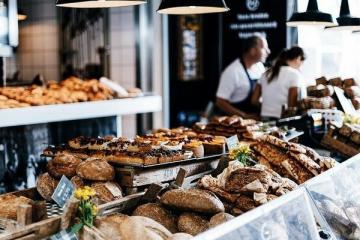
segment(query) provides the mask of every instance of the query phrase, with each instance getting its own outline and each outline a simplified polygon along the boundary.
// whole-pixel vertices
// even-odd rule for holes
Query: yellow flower
[[[238,146],[230,150],[229,154],[229,158],[232,160],[233,160],[237,159],[239,155],[248,155],[252,152],[251,151],[249,144],[239,143]]]
[[[83,200],[87,201],[88,200],[95,195],[96,195],[96,194],[95,190],[87,186],[86,186],[83,188],[77,189],[74,194],[75,197],[80,200]]]
[[[96,205],[93,205],[92,208],[92,214],[95,215],[98,213],[98,209]]]

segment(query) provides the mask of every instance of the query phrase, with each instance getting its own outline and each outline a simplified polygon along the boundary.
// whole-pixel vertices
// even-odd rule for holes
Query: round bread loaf
[[[185,233],[178,233],[174,234],[165,240],[188,240],[193,238],[193,236],[189,234]]]
[[[113,182],[96,182],[91,185],[92,188],[96,191],[96,195],[100,201],[100,203],[105,203],[110,202],[123,197],[122,189],[121,188],[117,183]]]
[[[185,212],[179,216],[178,223],[178,227],[179,231],[190,234],[194,236],[199,234],[205,231],[209,228],[209,221],[205,218],[202,216],[198,215],[194,213]]]
[[[83,188],[85,185],[83,179],[78,176],[75,176],[70,179],[70,180],[74,186],[76,188],[74,189]]]
[[[181,189],[175,189],[166,192],[161,198],[160,201],[163,204],[169,207],[174,208],[178,210],[193,211],[202,213],[215,214],[220,212],[224,212],[225,210],[223,203],[218,199],[216,195],[211,192],[203,190],[197,189],[191,189],[187,190]]]
[[[56,178],[60,178],[64,175],[69,178],[70,178],[76,175],[76,172],[77,166],[83,161],[78,158],[77,158],[70,154],[60,154],[56,156],[55,155],[54,159],[50,160],[47,165],[47,169],[50,175]]]
[[[210,228],[212,228],[216,226],[231,220],[235,218],[233,215],[226,213],[219,213],[215,215],[210,219]]]
[[[48,173],[43,173],[45,174],[40,175],[37,180],[36,186],[39,193],[45,200],[50,201],[53,199],[51,197],[55,190],[57,185],[58,185],[59,181],[50,176]]]
[[[115,175],[115,171],[113,167],[105,161],[100,159],[89,159],[85,161],[84,161],[78,165],[76,172],[80,177],[87,180],[100,181],[109,181],[113,180]]]
[[[0,217],[10,219],[17,220],[17,211],[19,206],[22,205],[33,205],[34,201],[28,198],[22,196],[18,197],[10,193],[9,194],[5,194],[0,196],[0,207],[1,205],[0,212]]]
[[[172,233],[176,233],[177,231],[177,219],[175,215],[171,214],[172,213],[158,204],[156,203],[147,203],[136,208],[132,215],[135,216],[141,216],[150,218],[156,221],[161,224],[165,227]]]

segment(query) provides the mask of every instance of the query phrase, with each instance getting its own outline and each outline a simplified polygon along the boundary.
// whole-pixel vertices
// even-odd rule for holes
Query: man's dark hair
[[[241,55],[248,53],[252,48],[256,47],[259,42],[262,38],[262,35],[258,34],[255,34],[247,38],[243,39],[241,47]]]

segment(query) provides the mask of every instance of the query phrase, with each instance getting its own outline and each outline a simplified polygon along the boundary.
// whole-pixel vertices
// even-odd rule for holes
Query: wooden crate
[[[180,169],[184,169],[187,173],[187,177],[210,172],[216,169],[218,165],[220,157],[202,161],[195,161],[180,163],[176,165],[165,166],[161,166],[154,168],[150,168],[124,167],[120,167],[116,168],[116,179],[120,186],[124,188],[126,192],[130,194],[135,192],[140,189],[148,186],[153,183],[166,183],[172,181],[174,181]]]

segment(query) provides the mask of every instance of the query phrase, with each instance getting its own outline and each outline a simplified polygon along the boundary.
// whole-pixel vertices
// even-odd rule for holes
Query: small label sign
[[[78,240],[78,239],[75,234],[68,230],[63,230],[65,231],[62,231],[50,237],[50,240]]]
[[[63,176],[62,177],[52,196],[52,198],[60,207],[64,207],[65,204],[67,200],[71,197],[74,190],[74,187],[72,183],[67,177]]]
[[[235,135],[231,137],[226,139],[226,142],[229,150],[231,150],[237,147],[239,143],[239,141],[237,135]]]

